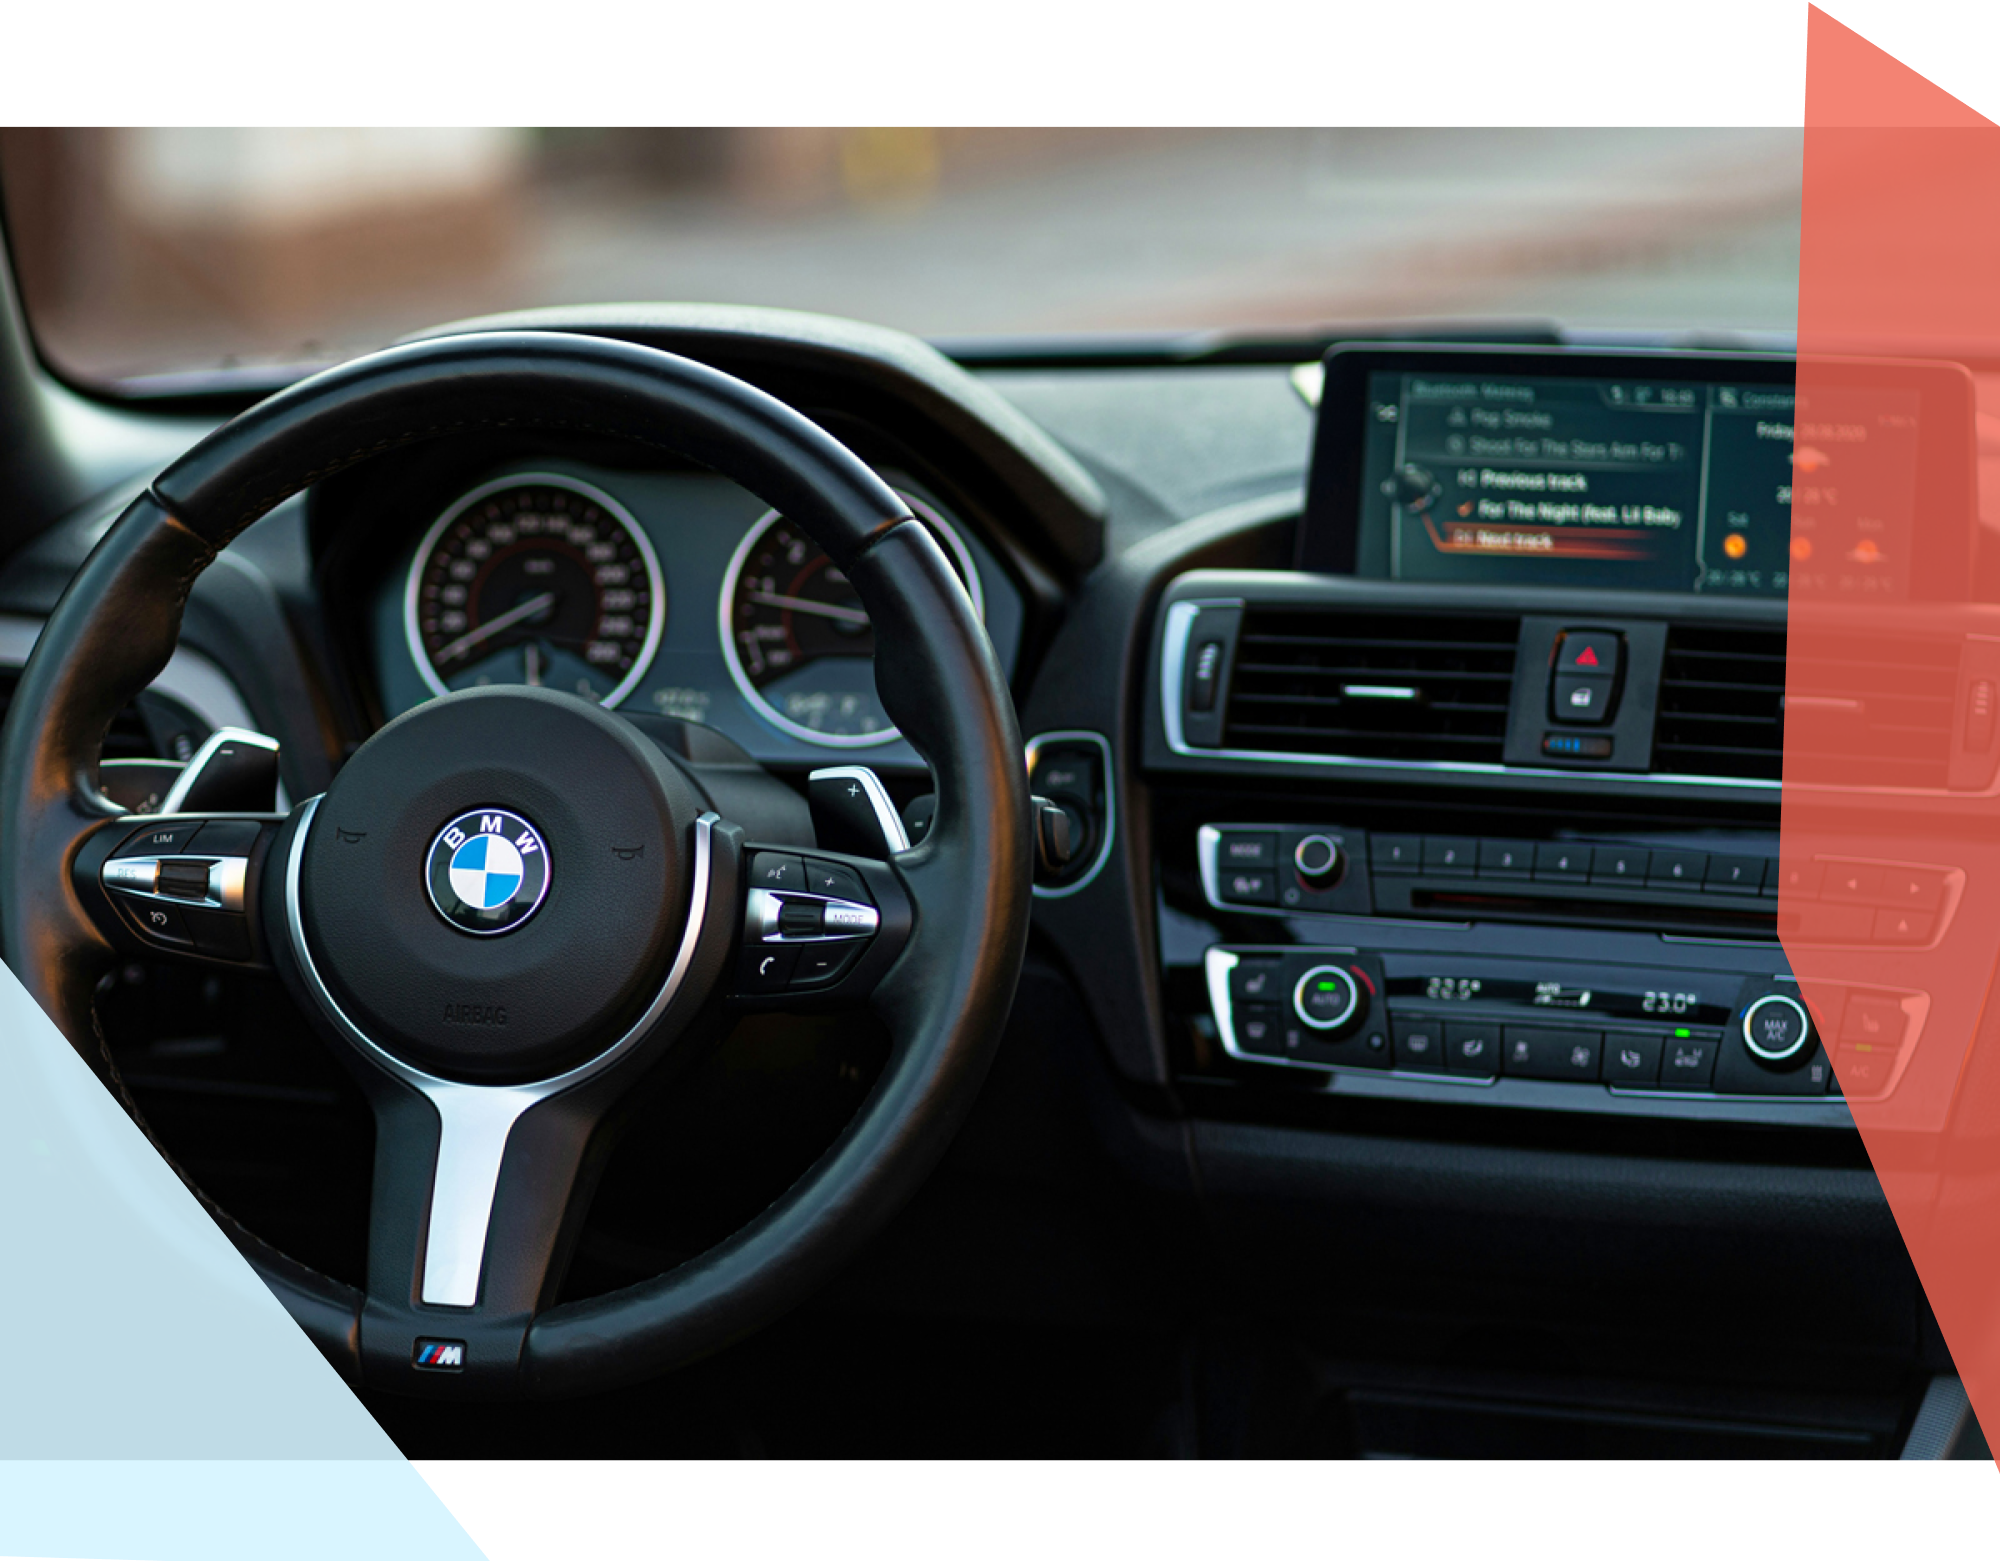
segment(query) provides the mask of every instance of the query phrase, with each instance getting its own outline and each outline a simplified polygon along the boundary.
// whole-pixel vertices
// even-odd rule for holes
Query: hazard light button
[[[1554,670],[1558,674],[1577,674],[1613,679],[1618,673],[1622,646],[1619,635],[1607,631],[1569,630],[1558,640]]]

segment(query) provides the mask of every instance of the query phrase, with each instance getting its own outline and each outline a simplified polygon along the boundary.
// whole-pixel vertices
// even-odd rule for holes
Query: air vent
[[[1225,719],[1224,744],[1234,748],[1416,761],[1500,762],[1503,755],[1519,624],[1515,618],[1252,607],[1246,613],[1238,642]]]
[[[1793,759],[1838,761],[1842,776],[1852,785],[1943,788],[1947,783],[1959,647],[1954,640],[1865,632],[1839,637],[1794,634],[1791,651],[1798,670],[1790,694]],[[1787,636],[1781,629],[1677,626],[1669,632],[1660,691],[1653,760],[1654,772],[1779,780],[1786,734]]]

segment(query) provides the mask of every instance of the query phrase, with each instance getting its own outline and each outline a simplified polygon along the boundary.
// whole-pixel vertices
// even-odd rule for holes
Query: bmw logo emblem
[[[551,873],[547,850],[537,830],[519,815],[500,808],[470,810],[449,821],[434,839],[428,853],[426,880],[433,906],[453,926],[472,935],[492,935],[515,930],[534,914],[547,894]]]

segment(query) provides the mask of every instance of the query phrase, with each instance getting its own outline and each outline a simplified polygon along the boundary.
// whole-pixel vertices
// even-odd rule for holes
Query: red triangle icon
[[[1574,665],[1581,667],[1597,667],[1599,663],[1594,651],[1594,647],[1586,645],[1579,655],[1575,658]]]

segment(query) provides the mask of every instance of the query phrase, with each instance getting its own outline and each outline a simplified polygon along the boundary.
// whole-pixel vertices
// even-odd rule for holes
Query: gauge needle
[[[521,603],[443,646],[435,653],[434,661],[443,663],[457,658],[499,632],[541,614],[556,605],[557,595],[553,592],[544,592]]]
[[[749,599],[759,604],[786,608],[793,611],[819,616],[854,625],[867,625],[870,620],[864,610],[787,595],[764,592],[752,592]]]

